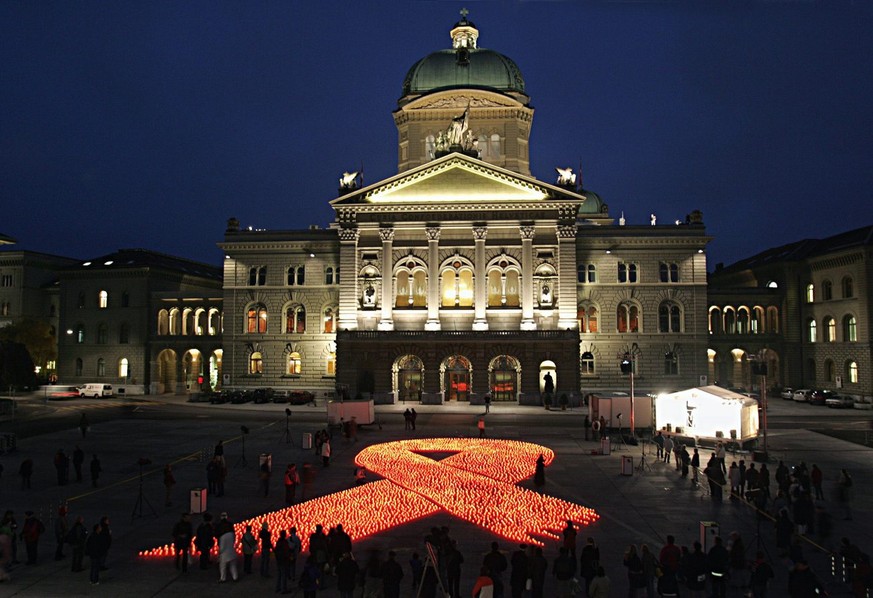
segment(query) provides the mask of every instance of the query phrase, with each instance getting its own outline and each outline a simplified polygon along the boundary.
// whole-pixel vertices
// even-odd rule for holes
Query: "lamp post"
[[[621,358],[620,366],[623,374],[630,374],[630,416],[629,421],[630,433],[633,438],[635,435],[635,421],[634,398],[634,356],[633,352],[625,352]]]
[[[749,359],[751,367],[751,376],[757,375],[761,376],[760,393],[761,423],[763,427],[763,449],[765,461],[768,459],[768,434],[767,411],[767,394],[766,390],[767,384],[767,365],[764,359],[765,351],[763,350],[756,355],[749,355]]]

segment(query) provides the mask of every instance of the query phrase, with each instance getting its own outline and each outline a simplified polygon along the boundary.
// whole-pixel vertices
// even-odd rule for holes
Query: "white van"
[[[95,398],[110,397],[114,396],[112,385],[99,383],[89,383],[79,387],[79,397],[91,397]]]

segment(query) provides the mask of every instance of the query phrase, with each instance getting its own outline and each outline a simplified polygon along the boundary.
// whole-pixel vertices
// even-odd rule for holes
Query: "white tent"
[[[655,426],[657,430],[663,430],[690,437],[734,440],[740,443],[757,438],[759,426],[758,403],[753,399],[717,386],[706,386],[688,389],[672,393],[659,395],[655,401]]]

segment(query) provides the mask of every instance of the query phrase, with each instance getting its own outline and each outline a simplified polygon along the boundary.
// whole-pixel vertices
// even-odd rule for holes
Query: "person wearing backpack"
[[[36,564],[38,556],[38,544],[40,536],[45,532],[45,525],[38,519],[37,519],[32,511],[25,512],[25,519],[22,526],[22,530],[20,537],[25,543],[27,555],[26,565],[32,565]]]
[[[303,592],[303,598],[315,598],[319,585],[319,568],[314,555],[310,555],[307,559],[300,577],[299,587]]]

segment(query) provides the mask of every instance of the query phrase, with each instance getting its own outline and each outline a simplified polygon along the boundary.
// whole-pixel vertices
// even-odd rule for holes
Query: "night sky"
[[[583,166],[584,187],[600,193],[616,220],[623,210],[629,224],[645,224],[653,211],[663,225],[700,208],[710,236],[709,263],[731,263],[767,248],[811,237],[823,237],[873,223],[873,8],[871,1],[543,2],[42,2],[0,2],[0,231],[19,240],[13,247],[88,259],[122,248],[145,248],[217,264],[227,218],[238,217],[244,227],[290,229],[329,224],[340,173],[363,166],[366,185],[396,174],[396,130],[391,119],[406,70],[423,55],[451,46],[448,32],[464,5],[480,32],[479,44],[513,58],[523,73],[535,112],[531,141],[531,169],[536,178],[554,183],[556,166]]]

